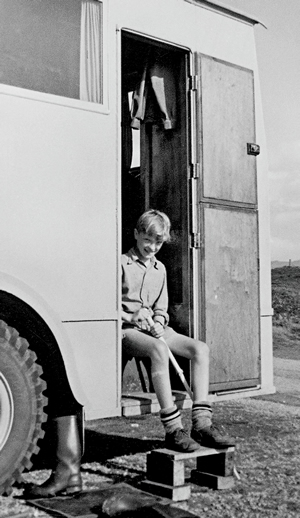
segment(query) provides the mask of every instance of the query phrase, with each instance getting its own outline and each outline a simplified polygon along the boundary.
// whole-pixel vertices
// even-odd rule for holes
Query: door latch
[[[252,155],[256,156],[260,154],[260,146],[258,144],[252,143],[247,143],[247,153],[248,155]]]

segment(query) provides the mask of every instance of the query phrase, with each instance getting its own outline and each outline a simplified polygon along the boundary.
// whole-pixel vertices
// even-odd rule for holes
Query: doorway
[[[187,83],[189,58],[187,51],[127,32],[123,31],[122,36],[122,226],[122,253],[126,252],[134,245],[133,232],[137,219],[146,209],[156,209],[165,212],[171,220],[171,243],[165,244],[157,256],[166,265],[168,280],[170,325],[176,330],[187,334],[191,332],[190,302],[189,211],[188,186],[189,161],[188,102],[188,87]],[[188,370],[188,365],[183,362],[182,367]]]
[[[165,212],[170,218],[172,226],[172,239],[170,244],[164,245],[158,257],[167,267],[169,295],[169,309],[172,327],[187,333],[190,333],[189,299],[189,243],[188,212],[188,132],[187,79],[187,52],[183,50],[125,32],[122,35],[122,245],[124,253],[133,245],[133,230],[138,217],[146,210],[150,208]],[[157,88],[154,81],[158,82]]]

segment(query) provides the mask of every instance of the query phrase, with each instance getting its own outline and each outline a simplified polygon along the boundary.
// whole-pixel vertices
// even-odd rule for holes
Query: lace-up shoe
[[[208,427],[201,430],[192,429],[191,435],[192,439],[202,446],[206,447],[219,449],[222,448],[227,448],[233,446],[235,446],[236,442],[234,438],[224,435],[222,435],[220,431],[212,425]]]
[[[180,452],[187,453],[199,450],[200,448],[199,444],[192,439],[189,435],[186,430],[182,429],[177,429],[171,433],[167,433],[165,439],[165,447],[168,449]]]

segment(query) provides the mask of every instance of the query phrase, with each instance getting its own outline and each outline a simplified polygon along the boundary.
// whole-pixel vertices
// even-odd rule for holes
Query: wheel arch
[[[61,321],[58,316],[42,297],[24,283],[13,277],[5,274],[0,274],[0,319],[4,320],[7,324],[17,329],[20,334],[29,342],[31,349],[37,354],[38,362],[42,367],[44,372],[44,376],[50,393],[55,384],[51,382],[52,375],[52,368],[55,368],[55,378],[57,379],[57,368],[59,368],[59,376],[63,378],[63,389],[70,399],[72,394],[75,399],[80,402],[84,398],[82,396],[83,392],[77,371],[74,355],[70,341]],[[48,398],[51,394],[47,394]]]

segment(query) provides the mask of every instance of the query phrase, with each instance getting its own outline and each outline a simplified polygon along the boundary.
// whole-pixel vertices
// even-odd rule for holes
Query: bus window
[[[103,104],[103,92],[102,49],[103,2],[89,0],[51,0],[51,2],[42,2],[38,0],[15,0],[11,2],[0,0],[0,82],[9,85],[51,94]]]

